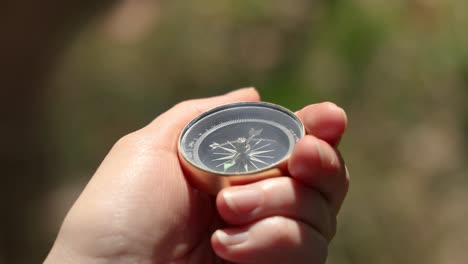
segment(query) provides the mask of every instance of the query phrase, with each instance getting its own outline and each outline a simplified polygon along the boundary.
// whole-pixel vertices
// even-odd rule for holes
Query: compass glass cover
[[[300,120],[290,111],[280,106],[262,102],[245,102],[221,106],[204,113],[193,120],[182,131],[180,142],[180,149],[184,158],[193,165],[203,170],[222,175],[233,175],[250,174],[258,172],[274,167],[289,157],[295,144],[304,134],[304,129]]]

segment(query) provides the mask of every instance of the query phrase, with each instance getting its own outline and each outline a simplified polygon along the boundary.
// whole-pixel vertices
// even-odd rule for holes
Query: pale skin
[[[298,142],[288,163],[289,175],[268,179],[242,186],[227,187],[213,197],[198,191],[186,180],[177,155],[177,140],[180,131],[190,120],[202,112],[220,105],[242,101],[260,101],[259,95],[255,89],[245,88],[221,96],[182,102],[161,115],[144,128],[125,136],[116,143],[66,216],[55,243],[44,263],[141,263],[145,264],[162,263],[324,263],[327,257],[327,247],[335,233],[337,215],[348,189],[349,177],[337,146],[348,122],[342,109],[331,103],[324,103],[309,105],[296,112],[305,125],[307,135]]]

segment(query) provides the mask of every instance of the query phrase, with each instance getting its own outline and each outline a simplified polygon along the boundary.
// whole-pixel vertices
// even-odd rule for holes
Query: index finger
[[[307,134],[314,135],[314,136],[327,142],[333,146],[337,146],[347,126],[347,118],[344,110],[333,103],[329,102],[315,104],[309,105],[296,112],[297,116],[303,121]]]

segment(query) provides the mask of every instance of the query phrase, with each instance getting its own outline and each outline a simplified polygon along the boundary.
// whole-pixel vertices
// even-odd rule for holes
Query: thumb
[[[260,96],[255,88],[242,88],[223,95],[209,98],[188,100],[178,104],[161,115],[152,122],[147,127],[143,128],[148,130],[159,139],[165,139],[164,142],[160,142],[159,146],[176,151],[176,144],[179,133],[188,122],[200,114],[212,108],[226,104],[245,101],[260,101]]]

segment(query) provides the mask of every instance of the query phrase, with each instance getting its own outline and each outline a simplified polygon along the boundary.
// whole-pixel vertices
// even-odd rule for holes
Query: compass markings
[[[217,161],[229,159],[231,159],[236,155],[229,155],[231,156],[220,157],[222,158],[213,159],[212,161]]]
[[[259,168],[250,160],[249,161],[258,171]]]
[[[238,152],[234,149],[227,148],[222,146],[218,146],[217,148],[220,148],[234,154]]]
[[[254,145],[255,146],[260,143],[263,139],[259,139]]]
[[[258,170],[262,167],[270,165],[271,164],[263,159],[274,159],[275,157],[267,154],[275,151],[275,149],[270,149],[266,148],[272,144],[264,141],[266,139],[258,138],[255,143],[250,141],[262,132],[262,130],[257,130],[251,129],[249,132],[249,139],[242,138],[232,141],[228,140],[221,144],[214,142],[210,145],[212,151],[223,150],[223,151],[214,152],[211,154],[219,156],[212,159],[212,162],[221,161],[220,164],[215,165],[215,167],[223,167],[225,172],[229,169],[235,166],[240,170],[244,170],[249,173],[249,169],[254,169]],[[237,158],[241,158],[240,163],[238,162]],[[262,166],[258,165],[262,163]]]
[[[226,142],[230,145],[235,149],[236,147],[229,141]]]
[[[250,159],[259,163],[265,164],[266,165],[270,165],[268,163],[264,161],[253,156],[250,156]]]
[[[257,155],[254,157],[261,158],[275,158],[272,156],[265,156],[261,155]]]
[[[254,152],[267,146],[271,145],[271,143],[267,143],[269,144],[264,145],[253,150],[251,151]]]
[[[253,152],[249,153],[249,157],[250,156],[261,154],[268,153],[274,151],[273,148],[272,150],[256,151],[251,151]]]

